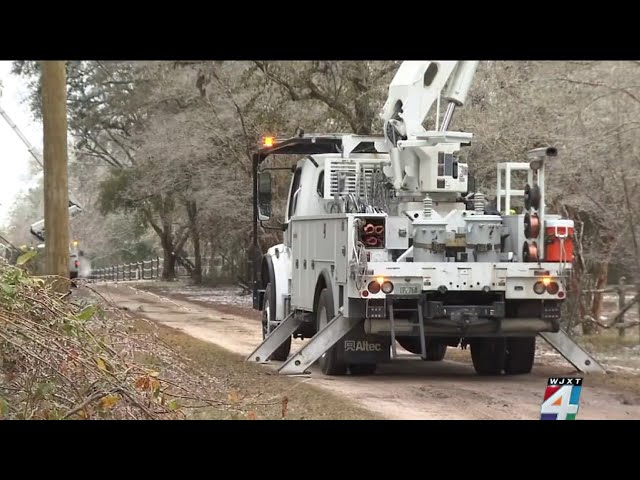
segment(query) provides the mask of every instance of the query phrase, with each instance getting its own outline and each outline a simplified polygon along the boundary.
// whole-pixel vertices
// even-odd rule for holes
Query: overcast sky
[[[28,188],[30,183],[34,181],[30,174],[30,156],[28,149],[4,119],[0,116],[0,226],[4,225],[16,196]],[[0,104],[22,132],[38,151],[42,153],[42,127],[40,123],[33,120],[27,105],[23,101],[27,96],[27,88],[25,82],[17,76],[10,74],[11,61],[0,61],[0,87],[2,91],[0,98]]]

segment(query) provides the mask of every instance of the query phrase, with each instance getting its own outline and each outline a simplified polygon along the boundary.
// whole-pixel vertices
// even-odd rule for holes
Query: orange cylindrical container
[[[544,261],[553,262],[561,262],[571,263],[574,258],[573,247],[574,223],[572,220],[560,219],[549,219],[545,221],[545,244]]]

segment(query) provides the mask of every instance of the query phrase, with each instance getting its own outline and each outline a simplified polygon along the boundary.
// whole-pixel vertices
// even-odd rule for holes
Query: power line
[[[22,133],[17,126],[8,115],[4,109],[0,105],[0,114],[6,121],[27,147],[29,152],[41,168],[43,168],[43,164],[40,156],[36,153],[37,151],[29,141]]]

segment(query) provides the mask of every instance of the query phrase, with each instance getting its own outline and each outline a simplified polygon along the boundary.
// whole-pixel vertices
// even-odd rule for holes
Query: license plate
[[[419,294],[419,290],[418,286],[412,285],[408,285],[410,286],[399,286],[398,290],[398,294],[403,295]]]

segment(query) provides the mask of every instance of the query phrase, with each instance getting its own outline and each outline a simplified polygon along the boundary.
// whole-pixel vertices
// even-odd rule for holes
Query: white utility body
[[[499,163],[495,209],[470,182],[468,166],[458,157],[473,134],[448,130],[456,107],[464,105],[478,62],[471,61],[411,61],[402,63],[389,88],[389,96],[383,108],[384,134],[380,136],[336,135],[304,135],[280,141],[271,139],[254,157],[254,308],[263,311],[263,343],[247,358],[252,361],[282,360],[281,374],[303,373],[316,361],[328,375],[372,373],[378,364],[398,357],[396,344],[428,361],[443,360],[448,346],[470,345],[474,367],[479,374],[527,374],[533,366],[536,334],[560,335],[560,308],[566,297],[566,279],[571,267],[572,223],[545,212],[544,199],[545,163],[557,156],[554,148],[536,149],[526,153],[528,162]],[[260,255],[257,228],[271,217],[271,173],[261,164],[273,154],[305,156],[295,164],[283,223],[284,241]],[[526,170],[527,183],[517,190],[511,189],[513,171]],[[581,370],[599,369],[597,362],[580,349]],[[298,352],[290,356],[291,336],[312,339]],[[516,197],[524,197],[525,210],[515,214],[510,208]],[[422,126],[430,113],[436,114],[433,131]],[[440,101],[448,102],[441,116]]]

